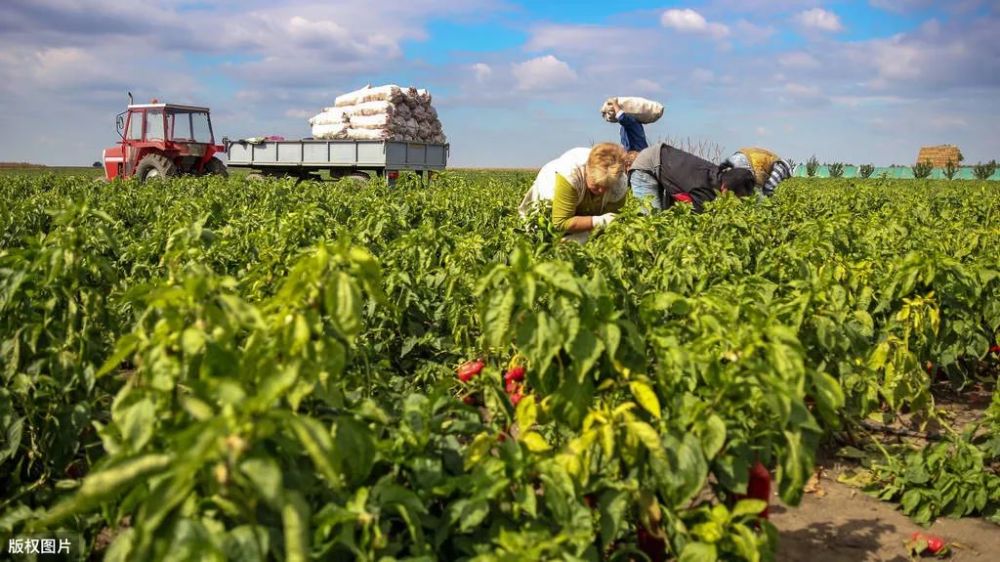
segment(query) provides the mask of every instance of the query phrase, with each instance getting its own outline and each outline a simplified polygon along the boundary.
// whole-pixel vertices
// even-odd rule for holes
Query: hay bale
[[[917,157],[916,163],[922,163],[929,160],[933,166],[937,168],[944,168],[949,160],[957,165],[962,159],[962,154],[958,147],[954,145],[939,145],[937,146],[926,146],[921,148]]]

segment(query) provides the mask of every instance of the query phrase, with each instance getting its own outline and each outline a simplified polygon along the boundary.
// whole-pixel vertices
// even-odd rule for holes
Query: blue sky
[[[0,138],[0,161],[28,161],[52,164],[89,164],[116,139],[113,116],[124,108],[126,89],[142,100],[150,98],[211,106],[216,134],[233,138],[262,134],[309,135],[307,120],[339,94],[367,84],[393,83],[429,88],[450,141],[454,166],[536,167],[569,148],[618,138],[617,128],[600,120],[598,107],[608,95],[639,95],[663,101],[667,108],[662,120],[646,129],[651,140],[717,144],[726,153],[747,145],[762,145],[800,162],[813,154],[825,161],[911,164],[921,144],[958,144],[969,162],[999,157],[1000,42],[994,38],[1000,19],[1000,0],[883,0],[849,1],[774,0],[705,0],[698,2],[520,2],[501,0],[200,1],[178,0],[6,0],[0,6]]]

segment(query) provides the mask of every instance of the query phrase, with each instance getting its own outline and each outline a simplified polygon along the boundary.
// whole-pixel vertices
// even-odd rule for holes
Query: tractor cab
[[[103,150],[103,161],[107,179],[136,177],[141,181],[154,178],[165,178],[183,174],[203,175],[208,174],[227,175],[226,167],[215,154],[223,151],[225,147],[215,144],[209,108],[163,103],[154,100],[147,104],[129,104],[126,110],[117,116],[117,128],[121,140],[116,146]]]

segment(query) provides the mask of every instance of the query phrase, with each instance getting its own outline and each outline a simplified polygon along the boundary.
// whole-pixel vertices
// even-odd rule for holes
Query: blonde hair
[[[592,147],[585,166],[586,175],[592,184],[610,189],[614,184],[618,182],[625,171],[626,165],[625,161],[626,155],[624,148],[616,143],[600,143]]]

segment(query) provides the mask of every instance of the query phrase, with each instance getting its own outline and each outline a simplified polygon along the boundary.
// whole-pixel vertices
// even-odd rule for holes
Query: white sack
[[[391,127],[398,122],[391,114],[384,113],[375,115],[364,115],[354,116],[350,118],[350,128],[377,129]],[[403,119],[400,123],[406,123]]]
[[[339,108],[327,108],[327,109],[309,119],[309,125],[327,125],[345,123],[347,121],[343,110]]]
[[[653,123],[661,118],[664,111],[664,107],[661,103],[641,97],[617,97],[618,102],[623,112],[631,115],[637,119],[640,123],[647,124]],[[602,106],[600,111],[604,119],[609,122],[617,122],[617,119],[612,108],[612,100],[615,98],[608,98]]]
[[[312,136],[317,139],[330,139],[341,138],[347,129],[347,124],[343,123],[337,124],[317,124],[312,126]]]
[[[387,101],[398,103],[405,99],[403,92],[398,85],[387,85],[373,88],[369,85],[364,88],[338,96],[335,100],[334,107],[341,107],[355,105],[361,103],[375,101]]]

